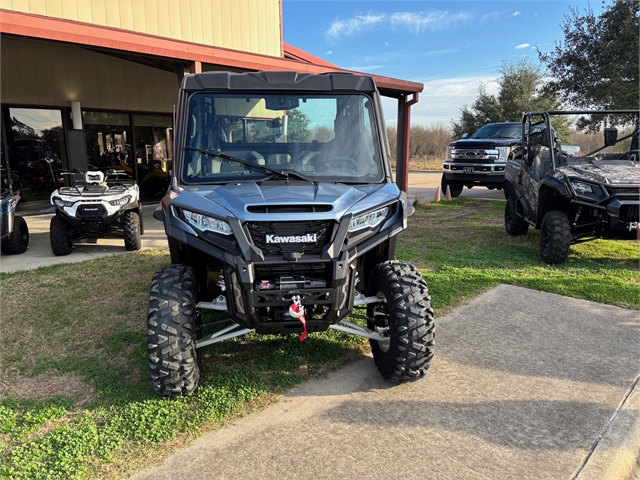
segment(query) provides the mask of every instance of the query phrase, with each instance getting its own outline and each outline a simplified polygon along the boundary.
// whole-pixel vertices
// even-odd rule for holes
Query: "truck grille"
[[[619,219],[624,222],[636,222],[640,221],[640,205],[622,205],[620,208]]]
[[[265,255],[278,255],[290,252],[296,252],[306,254],[320,254],[323,248],[330,242],[335,224],[333,221],[323,220],[319,221],[311,221],[289,222],[284,221],[268,222],[249,222],[246,224],[252,239],[255,246],[262,250]],[[316,234],[316,242],[302,243],[267,243],[266,239],[267,235],[282,236],[303,236],[309,234]]]
[[[482,161],[484,163],[492,163],[497,160],[497,155],[487,155],[485,148],[479,148],[477,149],[456,149],[456,153],[452,155],[452,161],[457,162],[473,163],[478,161]]]

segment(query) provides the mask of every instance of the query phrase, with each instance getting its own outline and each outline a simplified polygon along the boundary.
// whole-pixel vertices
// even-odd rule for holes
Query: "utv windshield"
[[[192,95],[189,104],[182,176],[183,182],[192,184],[223,183],[238,181],[259,181],[286,176],[298,179],[352,183],[371,183],[381,181],[384,177],[382,158],[371,98],[364,95],[266,95],[253,93],[248,94],[198,93]]]
[[[520,139],[522,135],[522,127],[520,123],[515,123],[513,124],[489,124],[482,127],[471,136],[470,138],[478,139],[493,138]]]

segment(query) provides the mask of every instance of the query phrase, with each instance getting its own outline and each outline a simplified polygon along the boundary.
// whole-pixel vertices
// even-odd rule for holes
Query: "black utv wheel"
[[[130,210],[129,212],[125,213],[123,222],[125,246],[126,251],[130,251],[139,250],[141,247],[141,236],[140,219],[138,213]]]
[[[395,383],[418,380],[423,377],[429,368],[434,352],[435,322],[427,286],[417,269],[413,265],[403,262],[389,261],[377,265],[372,273],[369,286],[372,293],[383,299],[384,303],[369,305],[368,312],[370,329],[388,337],[387,341],[370,340],[375,363],[384,378]]]
[[[566,213],[559,211],[550,211],[545,214],[542,221],[540,236],[540,250],[541,258],[546,262],[550,264],[561,264],[565,262],[568,256],[572,239],[570,223]]]
[[[449,187],[451,196],[453,198],[458,197],[462,193],[464,186],[461,184],[455,182],[451,182],[445,179],[444,174],[441,181],[441,190],[443,195],[446,195],[447,186]]]
[[[512,236],[519,236],[524,235],[528,232],[529,226],[528,222],[527,222],[517,214],[517,198],[514,196],[508,196],[506,202],[504,218],[506,232]]]
[[[12,231],[6,240],[1,245],[2,252],[9,255],[18,254],[22,254],[27,250],[29,242],[29,231],[25,220],[20,216],[15,216],[14,219]]]
[[[52,252],[57,256],[62,256],[70,254],[72,251],[72,241],[69,233],[69,226],[66,221],[57,215],[56,215],[51,219],[50,226],[50,241]]]
[[[159,395],[170,397],[188,394],[197,388],[199,377],[199,370],[196,353],[197,299],[198,286],[195,271],[191,266],[178,265],[170,265],[154,273],[150,291],[147,326],[148,342],[148,357],[153,389]]]

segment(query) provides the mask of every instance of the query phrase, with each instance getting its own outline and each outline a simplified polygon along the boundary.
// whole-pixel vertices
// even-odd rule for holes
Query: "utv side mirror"
[[[604,131],[604,146],[606,147],[613,146],[616,144],[617,140],[618,130],[615,128],[606,128]]]

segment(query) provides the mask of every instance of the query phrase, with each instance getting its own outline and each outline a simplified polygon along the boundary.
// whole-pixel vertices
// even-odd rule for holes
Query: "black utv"
[[[520,154],[507,162],[504,190],[507,201],[505,211],[505,227],[508,234],[514,236],[526,234],[530,225],[540,230],[540,253],[543,260],[550,264],[561,264],[567,260],[571,244],[598,238],[632,239],[637,237],[639,224],[640,188],[639,110],[619,110],[615,111],[561,111],[524,113],[522,125],[523,139]],[[602,145],[583,156],[567,156],[551,125],[553,117],[559,115],[574,118],[592,115],[607,119],[611,124],[632,125],[628,133],[622,135],[617,128],[604,128]]]

